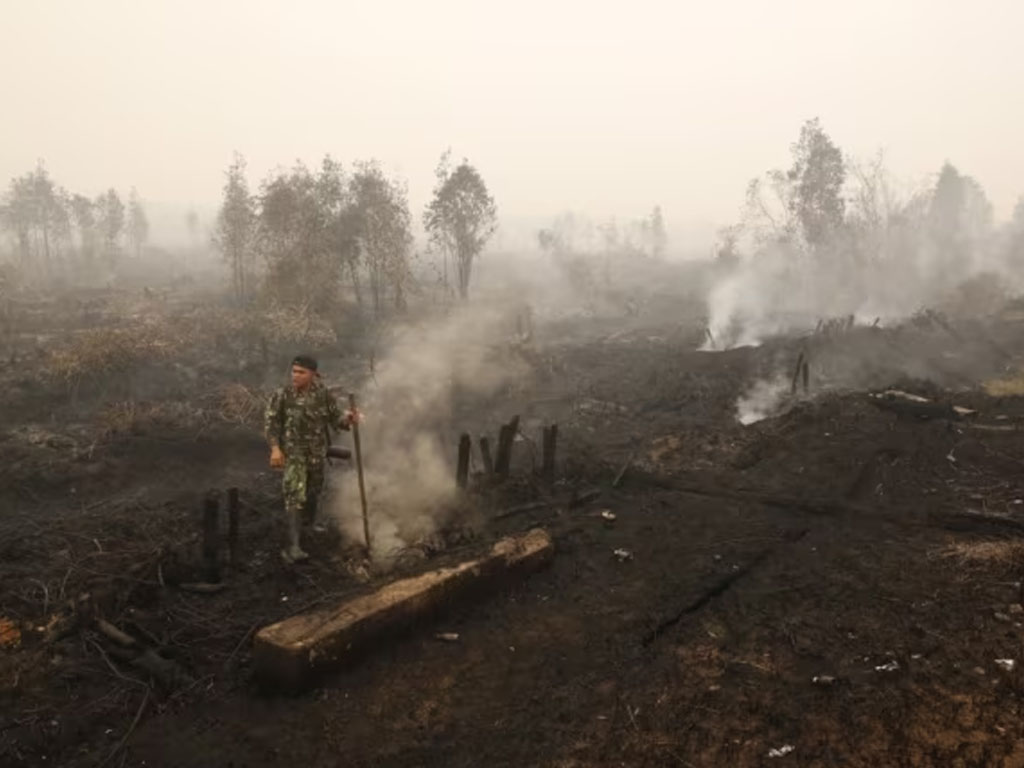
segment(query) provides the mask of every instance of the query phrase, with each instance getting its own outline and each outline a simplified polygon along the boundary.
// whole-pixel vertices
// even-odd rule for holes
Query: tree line
[[[930,182],[907,193],[901,190],[886,167],[881,153],[865,162],[847,157],[826,132],[817,118],[806,121],[791,149],[792,163],[788,170],[776,169],[750,182],[740,221],[722,231],[717,255],[725,262],[736,262],[745,254],[755,258],[758,254],[781,249],[813,265],[876,269],[903,267],[940,289],[949,289],[983,267],[1014,271],[1024,266],[1024,197],[1018,202],[1009,222],[1000,227],[995,224],[992,206],[981,184],[946,161]]]
[[[301,164],[269,174],[253,194],[248,187],[245,158],[237,153],[228,168],[213,239],[230,269],[233,294],[239,302],[248,302],[259,296],[290,306],[302,305],[318,312],[333,304],[342,288],[348,286],[360,306],[369,306],[376,315],[404,309],[414,285],[412,219],[405,182],[388,175],[375,160],[355,162],[348,170],[328,155],[315,170]],[[474,265],[497,225],[496,205],[478,171],[466,159],[453,167],[449,153],[444,153],[437,168],[433,196],[423,213],[423,222],[431,249],[440,261],[440,280],[445,290],[467,299]]]
[[[111,267],[126,253],[139,258],[148,240],[149,224],[143,203],[133,187],[126,205],[115,188],[110,188],[94,197],[68,191],[54,181],[43,163],[39,163],[35,169],[11,180],[5,193],[0,199],[0,228],[12,237],[19,269],[27,276],[48,279],[101,265]]]

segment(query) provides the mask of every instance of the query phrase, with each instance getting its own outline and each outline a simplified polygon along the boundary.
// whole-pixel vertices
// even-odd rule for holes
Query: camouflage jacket
[[[349,425],[333,394],[319,382],[314,382],[307,391],[299,392],[290,386],[279,389],[272,395],[265,413],[265,435],[269,443],[279,445],[287,458],[324,458],[329,442],[329,428],[347,430]]]

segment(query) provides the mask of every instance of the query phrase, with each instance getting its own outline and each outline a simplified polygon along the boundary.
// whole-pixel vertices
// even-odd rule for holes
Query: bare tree
[[[424,225],[432,243],[445,257],[452,256],[456,265],[459,293],[462,299],[467,299],[474,262],[495,230],[497,223],[495,203],[478,171],[465,160],[453,170],[448,168],[449,153],[444,153],[435,173],[437,180],[434,195],[424,214]]]

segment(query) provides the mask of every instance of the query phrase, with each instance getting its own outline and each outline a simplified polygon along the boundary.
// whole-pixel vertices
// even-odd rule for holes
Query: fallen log
[[[495,515],[493,520],[502,520],[516,515],[547,508],[553,506],[555,502],[551,499],[546,501],[539,501],[522,504],[505,510]]]
[[[334,607],[301,614],[262,628],[255,634],[253,654],[257,677],[265,686],[294,691],[312,683],[317,675],[342,668],[362,653],[420,621],[440,613],[454,601],[471,597],[533,572],[549,562],[554,554],[554,544],[548,533],[541,529],[534,529],[523,535],[502,539],[484,556],[450,567],[393,582],[370,594],[359,596]]]

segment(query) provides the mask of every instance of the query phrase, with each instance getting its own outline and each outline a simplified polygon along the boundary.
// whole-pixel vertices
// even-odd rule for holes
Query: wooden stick
[[[804,360],[804,353],[802,350],[799,354],[794,372],[792,377],[791,394],[796,395],[798,384],[803,366]],[[820,320],[819,325],[820,327]]]
[[[495,461],[495,473],[500,476],[505,477],[509,474],[513,442],[518,431],[519,417],[515,416],[509,423],[502,426],[499,433],[499,437],[496,460]]]
[[[371,557],[371,542],[368,518],[368,510],[366,493],[358,419],[352,425],[353,441],[354,445],[361,504],[365,544],[367,557]],[[349,403],[350,409],[354,414],[357,410],[355,394],[351,393],[349,397]]]
[[[485,436],[481,436],[479,440],[479,444],[483,465],[483,469],[485,474],[489,475],[494,473],[494,463],[491,452],[489,438]]]
[[[216,583],[220,581],[219,550],[219,502],[216,492],[210,491],[205,498],[203,505],[203,527],[202,552],[204,579],[209,583]]]
[[[239,532],[239,491],[237,487],[231,487],[228,492],[228,505],[229,527],[228,532],[229,562],[232,567],[237,567],[239,562],[238,540]]]
[[[458,488],[463,490],[467,487],[468,479],[470,455],[472,444],[470,435],[464,432],[460,437],[458,449],[458,456],[456,476],[456,483]]]
[[[636,451],[634,449],[630,454],[615,477],[612,483],[612,488],[618,488],[621,484],[628,469],[632,463],[636,455]]]
[[[109,639],[125,647],[132,647],[136,645],[135,639],[112,624],[99,617],[96,622],[96,627],[98,631]]]

